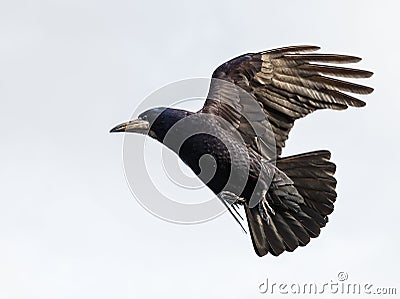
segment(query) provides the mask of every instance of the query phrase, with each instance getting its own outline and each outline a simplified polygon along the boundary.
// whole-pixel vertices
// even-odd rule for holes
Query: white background
[[[398,216],[400,206],[399,189],[399,108],[399,21],[396,1],[200,1],[101,1],[79,0],[39,1],[1,1],[0,6],[0,122],[1,135],[0,160],[0,298],[76,298],[260,298],[272,295],[258,293],[258,285],[267,278],[276,282],[328,282],[335,279],[339,271],[347,272],[351,282],[368,282],[381,287],[399,287]],[[170,224],[149,214],[134,200],[125,181],[122,166],[122,135],[109,135],[108,129],[130,117],[136,105],[154,90],[170,82],[191,77],[208,77],[220,63],[243,53],[296,44],[313,44],[322,46],[323,51],[357,55],[364,58],[359,67],[374,71],[374,77],[362,82],[376,88],[371,96],[363,97],[368,107],[343,112],[327,111],[318,112],[297,122],[283,155],[330,148],[333,161],[337,164],[338,198],[335,211],[320,236],[305,247],[278,257],[267,256],[260,258],[254,253],[249,236],[243,234],[227,213],[214,221],[192,226]],[[205,189],[192,192],[193,199],[199,201],[211,192]]]

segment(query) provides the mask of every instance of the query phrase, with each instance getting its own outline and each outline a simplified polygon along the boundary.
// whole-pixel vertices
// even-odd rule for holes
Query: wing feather
[[[316,110],[323,109],[343,110],[350,106],[355,107],[365,106],[365,102],[349,94],[369,94],[374,90],[370,87],[334,78],[370,78],[373,73],[368,71],[325,64],[342,64],[359,62],[361,58],[349,55],[309,53],[321,49],[316,46],[301,45],[279,48],[256,53],[243,54],[221,65],[214,71],[208,97],[201,112],[216,114],[231,122],[251,148],[264,155],[259,142],[253,142],[256,137],[261,140],[270,147],[276,147],[276,151],[279,156],[295,120],[303,117]],[[252,128],[261,123],[264,129],[255,132]],[[268,136],[272,131],[274,138]],[[271,145],[271,140],[275,140],[275,144]],[[253,98],[253,104],[249,99]]]

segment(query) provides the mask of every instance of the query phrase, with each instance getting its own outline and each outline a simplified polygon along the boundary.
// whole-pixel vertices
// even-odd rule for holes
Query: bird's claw
[[[240,197],[234,193],[229,191],[223,191],[219,194],[219,198],[224,201],[231,205],[234,204],[238,204],[238,203],[242,204],[245,202],[244,198]]]

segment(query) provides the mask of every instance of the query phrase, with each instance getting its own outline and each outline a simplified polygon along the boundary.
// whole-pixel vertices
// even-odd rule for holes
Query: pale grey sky
[[[91,298],[262,298],[257,286],[267,278],[277,282],[320,282],[335,279],[339,271],[346,271],[353,282],[367,282],[384,287],[394,287],[399,280],[399,238],[397,224],[400,205],[398,192],[399,140],[398,57],[400,27],[397,1],[164,1],[99,1],[81,0],[39,1],[1,1],[0,6],[0,84],[1,114],[0,181],[0,299]],[[363,82],[375,88],[373,95],[364,97],[368,107],[340,112],[328,111],[318,112],[296,123],[285,149],[284,155],[328,148],[337,167],[338,197],[335,210],[320,236],[305,247],[278,257],[267,256],[260,258],[254,254],[249,235],[245,235],[227,214],[205,224],[185,226],[169,223],[152,216],[135,201],[125,181],[122,164],[122,136],[110,135],[107,131],[114,125],[129,118],[137,105],[154,90],[171,82],[191,77],[208,77],[219,64],[242,53],[296,44],[314,44],[322,47],[322,51],[357,55],[365,58],[358,66],[375,72],[374,77]],[[210,195],[210,191],[204,189],[191,192],[194,201]]]

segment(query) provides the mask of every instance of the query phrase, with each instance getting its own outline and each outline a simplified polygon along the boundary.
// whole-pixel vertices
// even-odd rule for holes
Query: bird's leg
[[[236,216],[237,215],[242,221],[244,220],[237,210],[235,205],[239,204],[237,203],[242,203],[242,204],[246,201],[242,198],[238,196],[232,192],[228,191],[222,191],[218,196],[227,209],[229,211],[236,221],[241,227],[244,232],[247,233],[245,229],[240,221]]]

